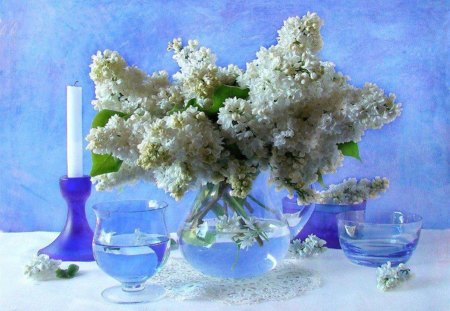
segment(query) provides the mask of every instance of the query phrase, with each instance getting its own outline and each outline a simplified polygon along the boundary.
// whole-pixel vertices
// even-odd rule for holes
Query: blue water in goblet
[[[123,284],[122,285],[131,289],[137,284],[143,283],[157,272],[167,257],[169,248],[169,239],[164,236],[160,236],[156,235],[147,237],[144,244],[138,243],[134,243],[135,238],[133,234],[126,234],[122,235],[114,236],[114,242],[109,245],[105,245],[98,243],[94,243],[93,248],[94,252],[94,256],[99,266],[103,271]]]

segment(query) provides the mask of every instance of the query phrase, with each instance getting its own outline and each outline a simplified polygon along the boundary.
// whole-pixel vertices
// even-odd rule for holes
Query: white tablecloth
[[[0,233],[0,311],[38,311],[42,310],[51,311],[150,310],[202,311],[213,310],[278,310],[282,311],[295,310],[331,310],[365,310],[450,311],[450,230],[423,230],[421,240],[415,253],[408,263],[414,274],[414,278],[392,291],[382,292],[376,288],[376,269],[354,265],[348,261],[340,250],[329,250],[316,258],[304,260],[304,266],[320,273],[322,280],[322,287],[306,292],[294,299],[281,302],[268,302],[255,305],[230,306],[211,301],[180,301],[164,299],[158,302],[138,305],[116,305],[104,301],[99,293],[106,287],[117,285],[116,281],[110,278],[97,267],[95,262],[79,263],[80,273],[76,278],[69,280],[59,280],[36,283],[26,279],[23,275],[23,268],[25,264],[36,251],[50,242],[56,237],[56,233],[42,232],[20,233]]]

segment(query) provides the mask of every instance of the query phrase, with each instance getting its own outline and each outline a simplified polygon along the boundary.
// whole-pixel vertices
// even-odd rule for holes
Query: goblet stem
[[[135,292],[142,291],[145,287],[145,283],[122,283],[122,290],[126,292]]]

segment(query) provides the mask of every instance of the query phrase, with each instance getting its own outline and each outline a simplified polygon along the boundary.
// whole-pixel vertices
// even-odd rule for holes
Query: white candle
[[[82,125],[82,88],[77,86],[67,86],[67,177],[83,177],[83,148]]]

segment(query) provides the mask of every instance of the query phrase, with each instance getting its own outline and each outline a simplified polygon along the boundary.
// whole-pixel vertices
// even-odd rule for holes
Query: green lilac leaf
[[[361,161],[360,155],[359,152],[358,144],[352,141],[344,143],[342,143],[337,145],[339,150],[341,151],[344,156],[354,157],[355,158]]]
[[[107,173],[116,172],[120,169],[122,162],[123,161],[115,157],[110,154],[98,154],[91,152],[92,161],[92,165],[90,175],[92,177]],[[129,118],[129,115],[122,112],[111,110],[105,109],[98,112],[96,116],[95,116],[91,125],[91,128],[104,127],[112,116],[117,115],[125,119]]]
[[[186,107],[187,108],[191,106],[198,107],[196,108],[201,108],[197,103],[197,102],[196,98],[193,98],[189,100]]]
[[[73,278],[75,275],[79,270],[79,266],[74,264],[70,264],[67,269],[63,269],[59,268],[55,271],[56,275],[58,278],[67,279]]]
[[[104,127],[112,116],[117,115],[123,118],[128,119],[129,115],[122,112],[111,110],[106,109],[99,111],[92,121],[91,128]]]
[[[67,272],[69,276],[74,276],[79,270],[79,266],[74,264],[70,264],[68,267]]]
[[[226,99],[235,97],[243,99],[247,99],[249,95],[249,88],[242,88],[235,86],[221,85],[215,89],[212,98],[212,105],[207,109],[205,109],[205,113],[210,114],[208,115],[213,115],[218,113],[220,108],[223,107],[223,104]]]
[[[114,172],[117,172],[120,168],[123,161],[115,157],[110,154],[97,154],[92,152],[91,154],[92,160],[92,165],[90,173],[91,178],[92,177],[97,176],[103,174]]]

